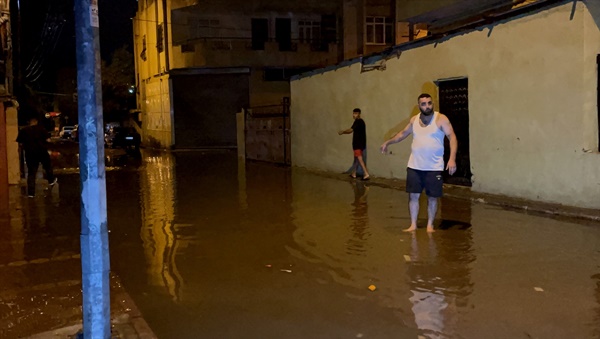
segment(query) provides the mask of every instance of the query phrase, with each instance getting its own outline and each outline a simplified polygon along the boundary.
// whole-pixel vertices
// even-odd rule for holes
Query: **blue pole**
[[[109,339],[111,335],[110,330],[110,303],[109,272],[110,268],[107,225],[106,194],[103,131],[100,56],[98,14],[98,0],[75,0],[76,47],[79,130],[79,139],[81,191],[81,250],[83,297],[83,338],[96,339]]]

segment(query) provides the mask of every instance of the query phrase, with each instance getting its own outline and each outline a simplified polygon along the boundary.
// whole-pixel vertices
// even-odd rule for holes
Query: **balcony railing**
[[[277,50],[283,52],[296,52],[300,51],[323,52],[329,52],[332,44],[337,44],[337,41],[328,42],[323,40],[305,40],[293,39],[282,41],[278,41],[274,39],[260,40],[249,38],[232,38],[210,37],[191,39],[179,43],[182,47],[182,52],[191,52],[195,51],[194,45],[199,44],[203,44],[212,50],[239,50],[241,49],[258,51],[263,50]]]

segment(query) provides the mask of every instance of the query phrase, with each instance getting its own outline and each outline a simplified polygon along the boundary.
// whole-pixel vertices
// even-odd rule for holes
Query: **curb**
[[[582,208],[554,203],[550,203],[506,196],[487,193],[473,192],[470,187],[444,184],[444,197],[456,199],[468,200],[472,202],[496,206],[529,212],[562,217],[595,221],[600,221],[600,210],[588,208]],[[374,186],[393,189],[404,190],[406,186],[406,181],[402,179],[395,179],[371,177],[371,179],[366,183],[370,186]],[[325,171],[300,167],[295,168],[324,177],[344,181],[353,181],[345,174],[341,174]]]

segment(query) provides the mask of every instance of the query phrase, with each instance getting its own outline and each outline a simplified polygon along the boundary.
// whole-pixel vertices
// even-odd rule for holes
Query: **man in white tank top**
[[[427,232],[434,232],[433,222],[437,211],[438,198],[442,196],[442,190],[443,186],[442,173],[444,169],[444,137],[448,137],[450,144],[450,156],[446,168],[451,176],[456,172],[456,164],[457,140],[450,121],[445,115],[434,111],[432,99],[429,94],[423,93],[418,98],[418,103],[420,114],[413,116],[407,126],[393,137],[382,144],[381,149],[382,153],[386,154],[388,145],[400,142],[413,133],[413,139],[410,158],[408,162],[406,190],[409,194],[409,209],[411,221],[411,226],[403,231],[410,232],[417,229],[417,219],[419,211],[419,200],[421,192],[425,189],[428,200],[428,213]]]

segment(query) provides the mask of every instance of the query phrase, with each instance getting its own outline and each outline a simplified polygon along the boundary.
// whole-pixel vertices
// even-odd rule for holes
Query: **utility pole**
[[[111,335],[110,330],[110,296],[109,273],[110,268],[107,224],[105,171],[104,156],[100,54],[98,8],[98,0],[75,0],[76,47],[77,67],[77,80],[79,128],[79,137],[81,192],[81,250],[83,297],[83,334],[85,339],[109,339]]]

